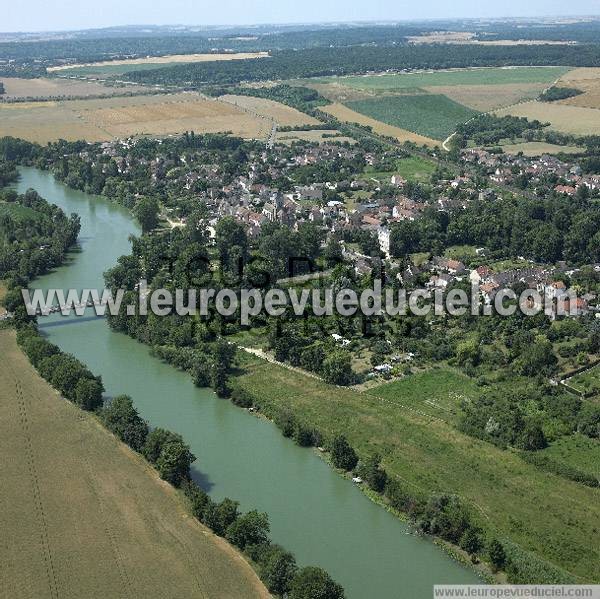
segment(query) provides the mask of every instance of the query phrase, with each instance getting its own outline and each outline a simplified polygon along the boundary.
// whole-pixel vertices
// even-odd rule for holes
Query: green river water
[[[161,426],[180,433],[198,458],[194,466],[194,477],[217,501],[227,496],[239,501],[243,510],[254,508],[269,513],[273,540],[293,551],[301,565],[315,564],[325,568],[345,587],[347,599],[432,599],[432,584],[475,583],[479,581],[475,573],[452,560],[429,540],[412,535],[409,527],[371,501],[350,482],[340,477],[311,450],[300,448],[282,436],[275,426],[219,398],[211,390],[195,388],[190,377],[152,357],[146,346],[109,329],[105,321],[88,310],[85,317],[64,317],[56,315],[40,319],[41,329],[50,340],[88,365],[93,372],[102,376],[108,395],[125,394],[131,395],[139,412],[153,426]],[[129,235],[139,235],[139,227],[126,210],[102,198],[71,190],[55,181],[50,174],[31,168],[22,168],[17,188],[21,193],[30,187],[69,214],[75,211],[81,218],[80,250],[72,253],[67,264],[37,281],[35,288],[103,288],[103,272],[115,264],[119,256],[130,252]]]

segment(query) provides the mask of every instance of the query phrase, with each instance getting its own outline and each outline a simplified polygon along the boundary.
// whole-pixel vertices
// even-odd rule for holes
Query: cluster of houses
[[[372,178],[366,174],[340,181],[334,180],[294,186],[287,194],[260,182],[265,174],[272,179],[286,178],[292,168],[340,160],[355,160],[360,164],[377,167],[386,156],[378,157],[357,147],[326,143],[314,146],[310,145],[259,152],[250,161],[247,173],[228,180],[222,165],[195,161],[187,154],[177,157],[160,154],[151,159],[135,157],[131,150],[136,140],[119,140],[102,144],[102,153],[111,157],[119,174],[127,174],[142,165],[147,165],[154,183],[165,179],[187,191],[192,191],[197,200],[206,204],[213,216],[211,227],[213,231],[217,220],[225,216],[232,216],[246,225],[250,237],[256,237],[266,222],[275,222],[294,228],[307,221],[320,225],[332,233],[339,233],[349,229],[365,229],[379,238],[381,250],[389,256],[389,226],[395,222],[417,220],[428,207],[444,211],[461,208],[478,193],[490,195],[490,191],[478,192],[470,178],[465,176],[441,182],[436,191],[436,200],[429,203],[409,198],[403,191],[408,181],[397,173],[388,179]],[[354,202],[351,208],[339,200],[326,201],[326,197],[341,191],[364,191],[363,199]],[[382,197],[381,190],[384,186],[391,192]],[[115,168],[108,163],[105,168]]]
[[[257,237],[265,223],[274,222],[297,229],[302,222],[311,222],[334,234],[359,229],[371,232],[378,240],[380,249],[391,263],[390,242],[393,222],[416,221],[427,209],[447,211],[465,208],[472,199],[493,200],[496,196],[492,189],[480,189],[468,174],[436,183],[432,200],[411,199],[407,180],[398,173],[383,181],[363,174],[357,179],[326,181],[294,186],[286,192],[260,182],[264,173],[275,179],[288,176],[290,169],[337,160],[359,160],[364,165],[377,165],[379,158],[356,147],[333,144],[301,145],[296,148],[256,152],[250,159],[248,173],[227,179],[222,165],[195,161],[191,156],[171,157],[159,155],[148,161],[131,158],[130,150],[135,141],[121,140],[102,144],[102,152],[112,158],[119,173],[125,173],[145,162],[149,167],[153,180],[167,179],[187,190],[194,190],[194,196],[206,204],[212,216],[209,228],[213,235],[218,219],[231,216],[245,225],[250,238]],[[398,276],[405,286],[424,273],[429,273],[428,288],[445,289],[455,281],[466,279],[478,285],[485,302],[491,303],[499,289],[513,286],[519,283],[553,298],[557,304],[570,301],[564,284],[556,279],[557,271],[534,266],[523,269],[494,272],[484,265],[469,271],[461,261],[434,256],[429,262],[418,266],[410,265]],[[583,175],[580,168],[563,162],[554,156],[527,157],[519,155],[495,154],[479,149],[467,149],[462,152],[463,161],[485,168],[492,183],[509,184],[520,174],[526,174],[534,182],[547,175],[555,176],[557,192],[572,195],[583,184],[591,190],[600,189],[600,175]],[[372,259],[343,246],[344,257],[353,263],[357,274],[368,274],[372,268]],[[349,204],[342,202],[335,191],[367,191]],[[589,309],[586,297],[578,300],[577,309],[582,313]],[[194,186],[200,181],[204,183],[196,190]]]
[[[550,306],[550,316],[554,319],[558,315],[576,316],[586,314],[590,311],[589,301],[596,298],[592,295],[587,295],[583,297],[577,297],[573,290],[568,289],[563,280],[556,278],[561,274],[574,274],[561,267],[554,267],[550,268],[532,265],[528,267],[497,271],[485,265],[469,270],[461,261],[440,257],[434,257],[420,269],[428,268],[433,272],[427,284],[428,287],[446,289],[451,283],[468,279],[471,284],[477,286],[482,298],[486,304],[491,304],[500,290],[514,287],[519,283],[526,289],[536,291],[546,302],[546,306]]]
[[[482,149],[465,149],[461,154],[464,161],[471,164],[475,164],[487,170],[490,181],[503,185],[511,185],[518,176],[526,175],[534,185],[545,177],[551,176],[557,180],[553,187],[555,192],[569,196],[573,196],[579,187],[584,186],[591,192],[600,190],[600,174],[584,174],[579,166],[567,163],[554,156],[545,154],[538,157],[530,157],[505,153],[501,154],[492,153]]]

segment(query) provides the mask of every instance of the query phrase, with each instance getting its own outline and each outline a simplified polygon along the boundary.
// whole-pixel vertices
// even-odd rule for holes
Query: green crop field
[[[552,83],[571,69],[567,67],[520,67],[516,68],[480,68],[460,70],[377,75],[373,76],[356,76],[336,78],[330,78],[322,82],[336,82],[345,86],[367,90],[403,90],[435,86],[468,85],[494,85],[540,83]]]
[[[429,94],[421,95],[389,96],[370,99],[353,101],[345,103],[350,109],[387,124],[395,126],[438,140],[443,140],[455,131],[457,125],[467,121],[478,113],[478,112],[451,100],[443,95]]]
[[[521,459],[518,455],[460,433],[449,423],[405,407],[410,403],[423,405],[430,394],[437,405],[447,407],[453,403],[447,392],[451,388],[457,393],[468,395],[473,388],[470,381],[447,369],[416,376],[372,391],[386,397],[331,386],[308,376],[244,355],[244,373],[235,381],[255,397],[263,412],[274,417],[281,410],[291,410],[298,420],[319,430],[328,439],[337,434],[344,434],[362,457],[378,452],[383,456],[383,464],[389,475],[401,481],[408,490],[431,494],[446,493],[458,494],[481,518],[482,524],[503,539],[510,540],[525,550],[588,581],[600,581],[597,565],[600,559],[600,546],[590,541],[591,531],[598,528],[600,520],[600,491],[541,471]]]

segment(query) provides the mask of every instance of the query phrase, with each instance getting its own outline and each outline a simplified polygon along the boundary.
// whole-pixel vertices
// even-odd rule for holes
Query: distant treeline
[[[379,71],[405,69],[435,69],[492,66],[529,66],[533,65],[600,66],[600,45],[572,46],[534,45],[510,46],[484,46],[436,44],[432,45],[376,46],[357,46],[345,48],[343,52],[336,48],[313,48],[302,50],[286,50],[275,52],[272,57],[240,61],[191,63],[128,73],[128,78],[141,83],[179,85],[194,87],[205,84],[233,84],[241,82],[341,75]]]
[[[587,19],[578,22],[552,23],[545,23],[541,27],[539,21],[509,21],[494,23],[490,27],[486,23],[480,28],[474,25],[475,30],[480,29],[478,38],[486,40],[525,40],[538,41],[545,40],[554,41],[575,42],[583,44],[590,43],[597,43],[600,39],[600,21]]]
[[[465,123],[461,124],[457,127],[457,134],[465,139],[472,139],[477,145],[486,145],[497,144],[503,139],[510,139],[522,136],[529,131],[538,131],[548,126],[548,123],[542,123],[538,120],[529,121],[526,117],[517,117],[508,115],[502,117],[486,114],[481,114]]]
[[[228,87],[214,87],[203,90],[210,95],[217,96],[228,94],[243,95],[269,99],[280,102],[307,113],[314,113],[315,108],[329,104],[330,102],[319,94],[316,90],[301,86],[292,86],[285,84],[268,87],[242,87],[238,86]]]

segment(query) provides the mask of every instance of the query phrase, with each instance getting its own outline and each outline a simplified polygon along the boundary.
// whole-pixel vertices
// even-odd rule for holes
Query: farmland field
[[[443,390],[452,388],[452,392],[468,397],[472,390],[472,383],[442,370],[437,380],[427,378],[438,374],[413,377],[373,391],[386,394],[382,397],[327,385],[315,379],[257,359],[248,359],[238,383],[255,397],[266,414],[276,414],[278,410],[291,410],[301,422],[320,431],[327,438],[343,433],[362,456],[378,452],[384,456],[383,465],[390,476],[401,481],[407,490],[428,494],[457,493],[489,527],[503,539],[510,539],[524,549],[588,581],[600,581],[597,565],[600,558],[600,546],[589,543],[590,533],[600,522],[600,490],[592,489],[538,470],[525,462],[517,455],[460,433],[448,422],[406,408],[412,404],[430,407],[438,416],[454,406],[456,401]],[[425,404],[422,395],[425,381],[434,395],[434,405]]]
[[[496,112],[499,116],[508,115],[526,117],[531,120],[537,119],[543,122],[549,122],[552,129],[560,132],[578,135],[600,135],[600,110],[591,108],[563,104],[556,102],[551,103],[534,101],[516,105]]]
[[[578,68],[564,75],[557,84],[559,86],[570,87],[578,89],[585,93],[560,101],[560,104],[600,109],[600,68]]]
[[[475,110],[485,112],[514,104],[526,100],[536,99],[547,85],[542,83],[525,83],[521,84],[509,83],[507,84],[481,85],[467,85],[427,86],[422,89],[428,93],[445,95],[452,100]]]
[[[294,126],[318,124],[318,120],[293,108],[279,102],[264,98],[250,96],[236,95],[222,95],[219,100],[238,107],[252,115],[265,118],[276,121],[279,125],[286,126]]]
[[[510,67],[508,68],[483,68],[392,74],[331,78],[325,81],[334,81],[350,87],[368,90],[384,90],[391,91],[406,88],[421,88],[431,86],[483,85],[528,84],[537,83],[550,84],[569,71],[568,67]]]
[[[189,516],[180,496],[174,489],[159,479],[157,473],[141,458],[104,429],[94,416],[61,399],[53,389],[39,377],[17,346],[13,330],[2,330],[0,334],[0,352],[3,362],[0,371],[0,474],[2,482],[0,505],[2,596],[7,598],[78,597],[91,599],[109,597],[193,597],[266,599],[269,595],[245,560],[226,543]]]
[[[52,102],[36,102],[0,105],[0,136],[9,135],[41,143],[61,139],[71,140],[104,141],[118,137],[178,134],[190,129],[200,133],[228,132],[246,138],[265,138],[270,130],[270,124],[263,118],[256,117],[229,104],[205,99],[195,94],[182,94],[145,96]]]
[[[379,134],[395,138],[400,142],[412,142],[419,145],[435,146],[439,142],[426,136],[420,135],[402,128],[385,123],[358,112],[343,104],[335,103],[327,106],[321,107],[321,110],[335,117],[339,120],[371,127],[373,131]]]
[[[433,139],[442,140],[455,131],[457,125],[467,121],[478,113],[467,107],[457,103],[442,95],[424,95],[391,96],[347,102],[349,108],[374,119]]]
[[[255,58],[268,56],[267,52],[250,52],[246,53],[214,53],[175,55],[106,61],[93,63],[66,65],[47,68],[48,72],[57,72],[70,75],[85,76],[95,75],[104,76],[124,74],[130,71],[139,70],[153,69],[187,63],[221,61]]]
[[[149,88],[133,85],[125,85],[117,87],[109,87],[97,82],[75,80],[63,78],[40,78],[36,79],[8,78],[2,77],[0,81],[5,85],[5,95],[1,96],[2,101],[17,99],[52,98],[74,96],[78,97],[93,96],[109,96],[127,93],[138,93],[147,92]]]
[[[526,156],[539,156],[543,154],[554,154],[563,153],[567,154],[584,152],[586,148],[574,146],[562,146],[545,142],[522,142],[524,143],[510,144],[501,146],[504,152],[514,154],[521,152]]]

